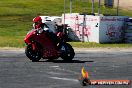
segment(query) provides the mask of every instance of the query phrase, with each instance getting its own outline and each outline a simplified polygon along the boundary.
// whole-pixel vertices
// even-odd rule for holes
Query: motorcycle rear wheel
[[[60,48],[60,49],[63,48],[66,50],[60,50],[62,51],[61,58],[66,61],[70,61],[74,58],[75,54],[74,50],[71,45],[67,43],[63,43]]]
[[[39,49],[35,50],[35,52],[32,48],[32,45],[30,44],[26,46],[25,51],[26,56],[31,60],[33,61],[31,62],[38,62],[41,58],[41,51],[40,53]]]

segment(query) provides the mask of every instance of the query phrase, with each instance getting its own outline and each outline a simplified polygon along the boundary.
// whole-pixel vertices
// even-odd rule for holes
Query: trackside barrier
[[[126,23],[127,27],[125,31],[125,39],[124,37],[125,43],[132,43],[132,19],[129,19]]]
[[[65,14],[65,24],[68,24],[70,28],[69,31],[69,35],[72,40],[77,41],[91,42],[102,43],[107,43],[114,42],[114,43],[118,42],[122,42],[124,37],[124,33],[123,35],[125,28],[125,23],[128,18],[129,17],[123,16],[107,16],[99,15],[101,16],[87,15],[82,15],[78,13],[74,13],[70,14],[69,13]],[[62,23],[64,23],[64,15],[62,15]]]

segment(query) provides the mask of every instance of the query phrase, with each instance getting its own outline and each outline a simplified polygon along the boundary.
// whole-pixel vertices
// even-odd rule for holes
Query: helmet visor
[[[38,25],[39,23],[40,22],[35,22],[35,25]]]

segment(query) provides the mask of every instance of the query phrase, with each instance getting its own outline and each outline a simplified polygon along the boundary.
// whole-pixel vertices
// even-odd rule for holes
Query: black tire
[[[67,43],[63,43],[60,47],[59,49],[60,49],[62,53],[61,56],[62,59],[66,61],[70,61],[74,58],[75,54],[74,50],[71,45]],[[64,46],[65,50],[61,50],[62,46],[63,48]]]
[[[25,51],[26,56],[31,60],[33,61],[31,62],[38,62],[41,58],[41,53],[38,48],[35,52],[34,50],[33,52],[32,45],[30,44],[26,46]]]

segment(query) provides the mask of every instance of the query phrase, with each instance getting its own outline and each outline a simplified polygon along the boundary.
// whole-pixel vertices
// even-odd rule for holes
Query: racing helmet
[[[35,29],[39,28],[42,23],[42,20],[40,16],[38,16],[34,18],[33,21],[34,22],[33,26]]]

